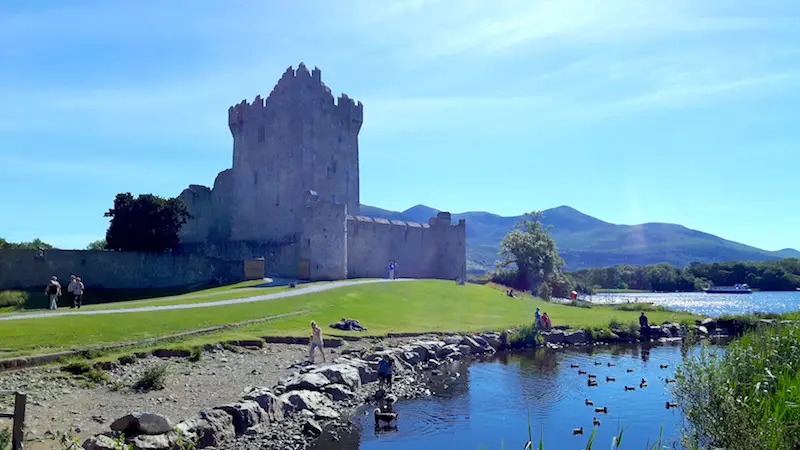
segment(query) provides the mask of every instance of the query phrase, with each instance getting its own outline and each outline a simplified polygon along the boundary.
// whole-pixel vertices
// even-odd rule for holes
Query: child
[[[390,390],[392,385],[392,362],[388,355],[383,355],[382,359],[378,362],[378,374],[379,388],[383,387],[385,384]]]

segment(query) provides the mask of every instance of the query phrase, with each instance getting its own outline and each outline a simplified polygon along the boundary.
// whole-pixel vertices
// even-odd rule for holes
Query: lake
[[[534,448],[538,448],[538,438],[543,432],[545,449],[584,448],[592,429],[593,416],[601,421],[595,441],[595,448],[608,448],[619,426],[626,427],[622,448],[641,448],[657,439],[663,424],[663,435],[669,442],[677,439],[682,418],[679,409],[666,409],[665,402],[671,399],[665,378],[674,376],[675,368],[685,356],[699,350],[695,346],[638,344],[633,345],[557,350],[541,348],[534,351],[499,355],[491,360],[460,365],[459,376],[438,387],[429,398],[399,401],[395,409],[400,413],[397,431],[377,433],[374,429],[370,410],[357,417],[355,429],[335,443],[324,435],[315,447],[319,450],[341,449],[348,450],[433,449],[521,449],[527,439],[529,416],[534,436]],[[598,387],[587,387],[587,375],[579,375],[572,364],[577,364],[591,374],[597,374]],[[594,407],[584,404],[588,398],[597,406],[608,406],[608,414],[595,413]],[[585,435],[573,436],[572,429],[583,426]],[[640,378],[647,378],[648,387],[639,389]],[[624,385],[636,386],[636,391],[624,391]],[[607,382],[605,376],[615,377],[616,381]],[[607,367],[608,362],[615,363],[616,367]],[[661,364],[669,365],[667,369],[660,369]]]
[[[757,312],[782,313],[800,310],[800,290],[791,292],[754,292],[750,294],[707,294],[702,292],[684,293],[647,293],[637,294],[619,293],[597,294],[587,297],[591,301],[597,303],[622,303],[630,301],[649,302],[672,309],[692,312],[712,316],[718,316],[724,314],[743,314]]]

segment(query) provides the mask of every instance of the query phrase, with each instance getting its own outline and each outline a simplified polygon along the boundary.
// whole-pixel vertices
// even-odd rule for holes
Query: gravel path
[[[325,291],[339,287],[366,284],[392,282],[413,281],[413,279],[376,279],[374,280],[345,280],[305,287],[299,287],[292,290],[249,297],[200,303],[183,304],[156,306],[149,306],[134,308],[61,312],[47,312],[6,316],[0,317],[0,321],[40,318],[57,316],[57,317],[77,315],[94,315],[173,310],[221,306],[279,299],[312,293]]]

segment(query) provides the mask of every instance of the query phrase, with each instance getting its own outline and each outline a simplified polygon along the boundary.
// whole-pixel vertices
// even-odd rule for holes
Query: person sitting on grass
[[[392,361],[388,355],[383,355],[382,359],[378,362],[378,374],[379,388],[386,386],[391,390],[392,382]]]

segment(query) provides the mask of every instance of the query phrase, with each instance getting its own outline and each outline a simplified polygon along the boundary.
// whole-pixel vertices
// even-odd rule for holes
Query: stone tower
[[[291,66],[286,70],[266,100],[258,95],[252,103],[244,101],[229,109],[229,127],[233,137],[233,191],[231,231],[230,238],[247,240],[268,238],[279,239],[300,229],[305,192],[312,190],[319,194],[320,200],[345,205],[349,214],[359,214],[359,189],[358,136],[363,120],[363,105],[343,94],[335,101],[331,91],[321,80],[321,71],[316,67],[310,72],[301,62],[295,71]]]

